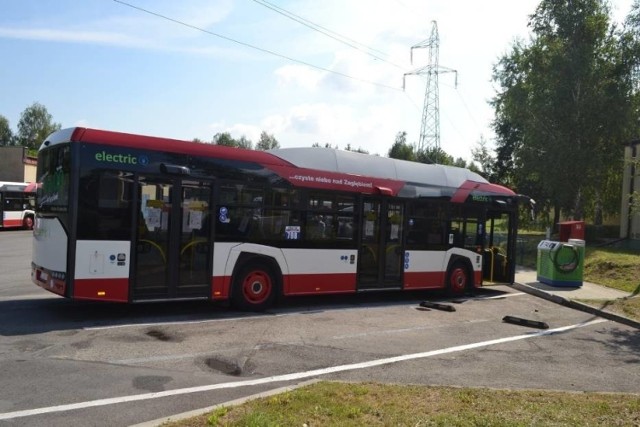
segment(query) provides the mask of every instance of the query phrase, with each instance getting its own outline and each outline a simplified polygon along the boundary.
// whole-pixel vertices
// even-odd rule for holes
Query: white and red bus
[[[35,204],[35,185],[22,182],[12,182],[0,181],[0,216],[2,220],[0,222],[0,228],[4,229],[11,228],[17,228],[32,229],[33,227],[35,214],[34,210]]]
[[[263,310],[278,296],[351,293],[381,290],[447,289],[456,295],[481,286],[484,280],[514,282],[518,196],[511,190],[491,183],[470,170],[440,165],[429,165],[325,148],[296,148],[259,151],[83,128],[70,128],[51,134],[39,149],[37,206],[33,245],[32,281],[45,289],[71,299],[131,302],[198,299],[229,300],[243,310]]]

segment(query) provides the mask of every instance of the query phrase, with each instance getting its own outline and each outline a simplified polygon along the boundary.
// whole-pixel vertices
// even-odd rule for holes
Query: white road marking
[[[0,413],[0,420],[5,420],[37,415],[75,410],[108,405],[153,399],[172,396],[249,386],[259,385],[277,382],[297,380],[352,370],[363,369],[400,362],[425,358],[511,342],[521,340],[545,336],[606,322],[606,319],[596,319],[586,322],[537,332],[451,347],[447,348],[362,362],[288,374],[279,375],[256,379],[192,387],[148,393],[95,400],[12,412]]]
[[[475,300],[486,300],[499,299],[516,296],[526,295],[526,293],[520,292],[517,292],[513,293],[506,293],[502,295],[493,296],[489,297],[482,297],[472,298]]]

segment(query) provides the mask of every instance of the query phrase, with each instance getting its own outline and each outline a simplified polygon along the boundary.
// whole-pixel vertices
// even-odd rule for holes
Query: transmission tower
[[[427,81],[421,125],[420,136],[417,150],[434,149],[438,150],[440,147],[439,90],[438,76],[442,73],[455,73],[455,84],[457,88],[457,71],[446,67],[439,66],[439,38],[436,20],[432,21],[432,27],[430,37],[426,40],[411,47],[411,62],[413,65],[413,49],[429,48],[428,65],[409,72],[404,74],[403,79],[403,90],[404,88],[404,82],[407,75],[418,75],[422,76],[426,75]]]

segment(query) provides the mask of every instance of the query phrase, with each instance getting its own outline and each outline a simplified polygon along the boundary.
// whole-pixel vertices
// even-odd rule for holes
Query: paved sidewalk
[[[547,285],[537,281],[537,272],[533,270],[518,269],[516,272],[515,281],[513,287],[521,291],[567,306],[640,329],[640,322],[606,310],[607,302],[630,296],[629,293],[621,291],[585,281],[581,287],[560,287]],[[583,300],[599,300],[603,302],[598,305],[593,303],[587,304]]]

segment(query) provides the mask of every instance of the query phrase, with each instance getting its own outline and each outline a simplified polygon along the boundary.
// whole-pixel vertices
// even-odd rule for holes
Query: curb
[[[295,385],[281,387],[263,392],[240,398],[211,406],[177,414],[171,415],[154,420],[152,420],[129,426],[130,427],[154,427],[159,426],[165,423],[180,421],[202,415],[222,407],[236,406],[243,404],[248,401],[264,397],[280,394],[318,382],[320,380],[314,379],[295,384],[294,384]]]
[[[640,329],[640,322],[612,312],[607,311],[579,302],[546,292],[526,284],[514,282],[511,286],[515,289],[547,300],[567,307],[581,311],[619,323],[639,329]]]

